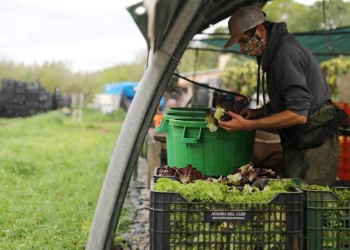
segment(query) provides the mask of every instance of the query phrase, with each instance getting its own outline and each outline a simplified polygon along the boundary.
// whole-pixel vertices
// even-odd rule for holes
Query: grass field
[[[15,119],[0,119],[0,249],[10,250],[15,249],[83,249],[86,244],[100,190],[125,114],[122,112],[114,116],[108,116],[89,110],[85,110],[83,122],[76,122],[56,111],[27,118]]]

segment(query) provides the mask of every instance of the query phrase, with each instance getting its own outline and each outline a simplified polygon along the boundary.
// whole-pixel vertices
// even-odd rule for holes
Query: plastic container
[[[171,115],[169,114],[163,115],[163,118],[160,124],[156,129],[157,132],[165,132],[166,134],[166,143],[167,157],[167,161],[168,165],[173,166],[174,166],[175,162],[174,155],[172,152],[174,151],[173,140],[174,142],[173,135],[173,128],[169,123],[170,119],[190,119],[195,120],[204,121],[206,114],[203,112],[178,112],[178,113]]]
[[[338,106],[340,108],[344,109],[344,110],[348,115],[349,117],[350,115],[350,103],[344,102],[334,102],[334,104]]]
[[[160,126],[163,119],[163,114],[159,113],[156,113],[153,119],[154,125],[155,127],[159,127]]]
[[[342,181],[349,181],[350,179],[350,130],[348,129],[340,129],[339,132],[339,155],[338,166],[337,175],[339,180]]]
[[[350,200],[344,201],[340,200],[338,196],[333,191],[306,190],[304,188],[304,220],[305,218],[304,227],[304,249],[308,249],[312,250],[314,249],[341,250],[350,249]],[[337,188],[340,189],[346,189],[350,190],[349,188]]]
[[[249,163],[251,159],[254,143],[255,131],[243,131],[229,132],[221,128],[214,132],[210,132],[207,126],[207,122],[198,120],[181,118],[182,119],[170,119],[169,125],[172,129],[173,151],[168,150],[168,158],[174,159],[167,164],[172,167],[185,167],[190,164],[207,176],[215,176],[227,175],[236,168]]]
[[[282,193],[275,196],[270,202],[262,203],[209,203],[189,202],[183,198],[180,194],[172,192],[162,192],[151,190],[150,203],[150,250],[179,249],[211,249],[260,250],[267,249],[290,250],[301,249],[302,241],[302,192],[290,193]]]

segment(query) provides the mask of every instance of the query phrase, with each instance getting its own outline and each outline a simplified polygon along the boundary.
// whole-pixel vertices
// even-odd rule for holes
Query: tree
[[[308,6],[293,2],[293,0],[275,0],[267,3],[263,9],[267,13],[268,20],[276,22],[286,22],[288,26],[288,30],[292,33],[304,32],[316,30],[329,29],[334,29],[338,27],[342,27],[350,24],[350,18],[347,14],[350,9],[350,3],[342,0],[328,0],[315,2],[313,6]],[[325,15],[326,19],[323,19]]]
[[[343,75],[348,72],[350,71],[350,62],[349,58],[344,57],[340,56],[340,57],[330,60],[324,62],[320,65],[323,71],[323,72],[326,77],[332,91],[332,94],[335,95],[339,94],[338,91],[338,84],[337,86],[339,76]]]
[[[310,11],[308,16],[304,16],[306,17],[305,21],[305,25],[311,30],[316,30],[314,29],[321,30],[325,29],[327,30],[347,26],[350,24],[350,18],[348,14],[347,14],[350,10],[350,3],[339,0],[332,0],[330,1],[321,2],[317,2],[311,7],[313,11]]]
[[[225,69],[222,74],[222,83],[224,88],[250,97],[256,90],[257,76],[257,65],[255,60],[248,59],[244,56],[232,56],[232,58]]]

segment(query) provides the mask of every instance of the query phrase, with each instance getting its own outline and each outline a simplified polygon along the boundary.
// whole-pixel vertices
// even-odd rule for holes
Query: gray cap
[[[240,8],[233,14],[229,20],[228,24],[229,30],[231,37],[224,46],[224,48],[227,48],[232,46],[237,43],[240,38],[243,34],[245,32],[248,30],[253,28],[267,20],[266,19],[266,14],[263,12],[261,8],[256,7],[252,6],[246,6]]]

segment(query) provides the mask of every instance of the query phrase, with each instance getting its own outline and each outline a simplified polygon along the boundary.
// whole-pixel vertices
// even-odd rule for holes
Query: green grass
[[[36,249],[81,249],[85,247],[102,183],[121,127],[124,116],[122,112],[112,116],[108,116],[85,109],[83,122],[72,121],[70,117],[66,117],[57,111],[22,119],[0,119],[0,249]]]

